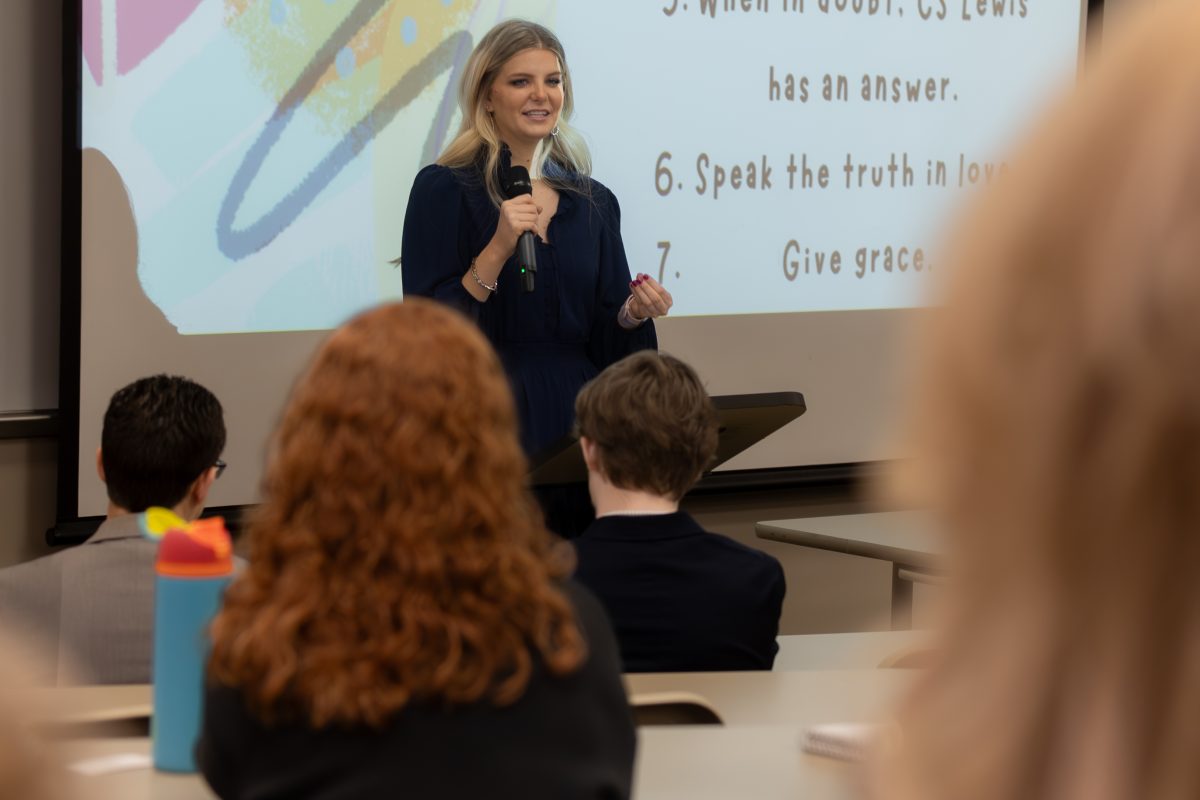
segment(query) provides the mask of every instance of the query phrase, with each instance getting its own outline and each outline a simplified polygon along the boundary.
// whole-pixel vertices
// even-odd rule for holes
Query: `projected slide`
[[[513,15],[536,19],[555,29],[566,47],[576,91],[577,125],[592,146],[596,175],[622,202],[624,238],[632,270],[657,274],[676,296],[675,314],[700,315],[905,307],[920,304],[928,277],[939,266],[932,248],[948,212],[966,193],[1004,171],[999,158],[1019,131],[1076,72],[1082,6],[1073,0],[608,0],[601,2],[422,0],[83,0],[82,145],[103,152],[125,184],[136,219],[139,285],[171,324],[183,335],[332,328],[360,309],[401,295],[397,258],[408,191],[417,169],[433,160],[458,127],[457,81],[473,45],[496,21]]]

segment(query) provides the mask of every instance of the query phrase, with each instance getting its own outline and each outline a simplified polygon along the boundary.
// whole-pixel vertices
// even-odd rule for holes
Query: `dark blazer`
[[[771,669],[778,647],[775,640],[786,582],[780,564],[773,557],[720,535],[706,532],[684,511],[662,515],[606,516],[598,519],[574,542],[578,556],[577,579],[591,589],[605,606],[615,630],[626,672],[705,671]]]
[[[559,178],[578,187],[577,191],[560,190],[557,210],[549,224],[547,242],[535,237],[537,276],[533,292],[523,291],[514,253],[502,268],[496,289],[483,304],[471,297],[461,281],[496,230],[500,212],[486,193],[482,173],[431,164],[417,174],[409,198],[401,244],[403,296],[427,296],[446,303],[473,317],[498,353],[512,384],[524,450],[532,456],[570,431],[574,420],[574,400],[581,387],[606,367],[633,352],[658,346],[653,321],[628,331],[618,326],[618,313],[630,293],[630,272],[620,232],[620,209],[616,197],[598,181],[557,172]]]
[[[300,722],[267,726],[249,711],[237,689],[209,686],[197,756],[201,772],[220,798],[302,798],[332,800],[356,798],[535,799],[620,800],[630,796],[635,743],[632,719],[619,671],[619,661],[612,632],[596,599],[573,581],[564,587],[588,645],[588,658],[577,672],[562,678],[551,677],[535,658],[533,676],[524,694],[514,704],[500,709],[483,702],[450,709],[426,703],[404,709],[381,730],[337,727],[315,730]]]

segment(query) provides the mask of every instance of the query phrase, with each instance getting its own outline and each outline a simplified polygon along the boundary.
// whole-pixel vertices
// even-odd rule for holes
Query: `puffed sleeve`
[[[405,296],[422,296],[436,299],[456,308],[477,319],[481,304],[465,290],[461,282],[470,265],[473,255],[469,236],[466,227],[469,223],[462,188],[449,167],[431,165],[422,169],[415,178],[409,197],[402,236],[401,265],[403,291]]]
[[[630,294],[629,284],[632,279],[620,231],[620,207],[614,194],[596,182],[593,193],[594,207],[601,226],[597,296],[589,342],[589,356],[600,370],[638,350],[657,349],[658,344],[653,320],[649,320],[632,330],[622,329],[617,320],[618,313]]]

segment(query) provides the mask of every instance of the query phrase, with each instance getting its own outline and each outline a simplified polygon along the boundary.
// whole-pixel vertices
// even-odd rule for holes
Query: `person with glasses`
[[[139,379],[113,395],[104,418],[96,469],[108,493],[107,517],[94,534],[81,545],[0,571],[0,623],[40,640],[56,656],[43,679],[53,683],[72,682],[75,676],[89,683],[126,684],[151,682],[155,542],[142,536],[138,514],[153,506],[166,507],[187,521],[200,517],[212,484],[226,467],[219,457],[227,439],[222,408],[216,397],[197,383],[182,377],[160,375]]]

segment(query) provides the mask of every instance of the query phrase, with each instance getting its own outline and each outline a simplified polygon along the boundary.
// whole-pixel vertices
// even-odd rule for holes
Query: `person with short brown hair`
[[[696,373],[686,364],[673,357],[648,351],[627,358],[607,370],[604,380],[595,380],[583,389],[575,402],[578,426],[592,444],[602,446],[605,476],[614,486],[630,489],[641,489],[678,501],[708,468],[715,453],[718,439],[718,421],[710,400]]]
[[[769,555],[702,529],[678,504],[711,462],[717,446],[718,426],[715,410],[696,372],[683,361],[652,351],[642,351],[613,364],[583,388],[576,401],[577,426],[589,476],[589,489],[598,517],[575,543],[578,559],[577,578],[599,596],[614,624],[626,672],[770,669],[777,651],[776,636],[786,583],[780,564]]]
[[[187,378],[162,374],[141,378],[118,390],[112,397],[103,418],[101,445],[96,454],[97,475],[105,483],[108,500],[105,520],[83,544],[0,570],[0,622],[45,645],[48,657],[39,661],[41,683],[135,684],[151,682],[152,670],[156,542],[142,534],[142,514],[151,506],[167,507],[188,521],[200,517],[210,490],[225,466],[220,457],[227,438],[221,403],[209,390]]]

